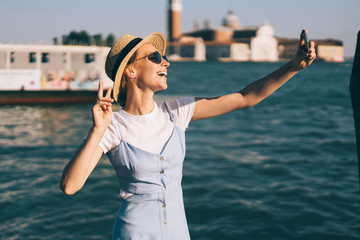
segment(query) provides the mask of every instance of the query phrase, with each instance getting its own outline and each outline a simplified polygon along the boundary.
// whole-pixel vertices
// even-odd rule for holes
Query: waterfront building
[[[180,38],[182,34],[181,29],[181,25],[182,5],[182,0],[169,0],[168,9],[168,40],[171,41],[178,41]]]
[[[315,38],[314,42],[316,43],[316,50],[319,59],[324,61],[331,62],[344,62],[344,50],[342,41],[334,39],[316,40]]]
[[[198,29],[191,32],[183,33],[179,41],[170,41],[168,50],[169,56],[174,55],[181,59],[181,57],[188,59],[192,57],[197,61],[211,60],[220,61],[278,61],[278,42],[274,35],[275,31],[268,21],[265,21],[263,25],[255,27],[242,27],[238,18],[231,9],[223,19],[222,26],[214,28],[207,26],[203,29]],[[189,46],[199,54],[192,54],[188,52]],[[205,52],[204,52],[199,49],[205,49]],[[201,57],[199,56],[201,52]]]
[[[326,40],[318,39],[311,40],[315,42],[315,48],[317,55],[317,60],[329,62],[344,62],[344,50],[342,41],[334,39],[324,39]],[[298,39],[278,38],[279,46],[279,59],[288,59],[293,57],[296,53],[298,46]]]
[[[204,28],[200,29],[198,21],[195,22],[194,30],[190,32],[180,33],[181,27],[181,21],[182,1],[169,0],[169,10],[168,14],[169,38],[167,53],[172,61],[204,61],[208,60],[217,61],[260,61],[271,62],[289,59],[294,56],[298,46],[298,39],[292,39],[276,37],[274,27],[270,25],[269,21],[265,20],[263,25],[252,27],[243,27],[239,19],[231,9],[223,19],[221,26],[213,28],[210,27],[209,21],[206,21]],[[340,62],[344,61],[344,54],[343,45],[340,40],[328,39],[326,40],[315,40],[318,60],[336,62]]]

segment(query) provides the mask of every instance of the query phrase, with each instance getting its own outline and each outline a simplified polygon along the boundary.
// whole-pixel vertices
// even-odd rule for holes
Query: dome
[[[275,32],[274,28],[271,26],[268,20],[264,20],[264,24],[263,25],[259,27],[258,32],[257,34],[259,35],[263,35],[274,36]]]
[[[239,18],[238,18],[231,9],[228,13],[223,20],[222,25],[233,29],[239,29],[241,25],[240,24]]]

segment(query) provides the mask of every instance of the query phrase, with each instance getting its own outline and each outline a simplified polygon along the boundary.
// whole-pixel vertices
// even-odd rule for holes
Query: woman
[[[65,168],[60,185],[61,189],[67,194],[73,194],[81,188],[101,157],[103,153],[107,154],[116,172],[120,186],[120,195],[124,200],[117,215],[113,232],[113,239],[190,239],[184,209],[181,185],[182,173],[182,167],[185,151],[185,137],[184,133],[190,121],[204,119],[221,115],[239,109],[253,106],[271,94],[298,72],[311,64],[315,58],[314,42],[310,42],[310,48],[308,52],[303,51],[304,40],[300,38],[299,47],[296,55],[292,60],[276,71],[265,77],[252,83],[238,92],[214,98],[197,98],[189,97],[166,101],[153,101],[154,93],[167,88],[166,75],[170,64],[165,56],[166,41],[162,33],[153,33],[144,39],[137,38],[131,35],[126,35],[120,38],[111,49],[107,57],[105,69],[107,74],[114,82],[113,97],[123,108],[116,113],[112,113],[112,104],[114,100],[110,97],[111,89],[103,97],[103,88],[100,82],[97,103],[92,109],[93,117],[93,125],[90,130],[87,138]]]

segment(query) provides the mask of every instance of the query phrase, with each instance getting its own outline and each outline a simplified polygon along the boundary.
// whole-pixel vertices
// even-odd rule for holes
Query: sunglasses
[[[156,51],[144,57],[139,58],[133,61],[135,61],[140,60],[146,58],[152,62],[158,64],[160,64],[162,62],[162,58],[163,59],[168,62],[169,62],[168,58],[164,55],[162,57],[158,51]]]

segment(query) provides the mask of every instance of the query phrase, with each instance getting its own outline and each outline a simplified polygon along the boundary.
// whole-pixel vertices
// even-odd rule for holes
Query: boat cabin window
[[[10,55],[10,62],[13,63],[15,62],[15,55],[14,57],[15,53],[16,52],[11,52]]]
[[[31,63],[35,63],[36,61],[36,53],[35,52],[31,52],[29,55],[29,62]]]
[[[89,54],[85,54],[85,63],[90,63],[95,61],[95,54],[93,53],[87,53]]]
[[[42,53],[42,63],[48,63],[49,61],[49,53]]]

